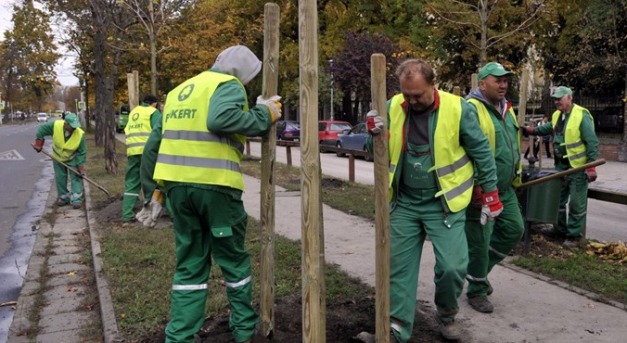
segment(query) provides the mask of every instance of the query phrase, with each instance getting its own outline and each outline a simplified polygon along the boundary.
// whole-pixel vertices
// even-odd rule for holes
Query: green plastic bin
[[[547,223],[556,224],[558,215],[562,179],[558,178],[528,187],[524,190],[521,199],[524,219],[529,222],[540,223]],[[547,173],[538,177],[550,175]]]

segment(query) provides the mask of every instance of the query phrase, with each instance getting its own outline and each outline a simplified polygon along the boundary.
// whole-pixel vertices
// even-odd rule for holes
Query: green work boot
[[[475,310],[482,313],[492,313],[493,311],[493,306],[486,296],[479,295],[471,298],[468,298],[468,302],[471,307]]]

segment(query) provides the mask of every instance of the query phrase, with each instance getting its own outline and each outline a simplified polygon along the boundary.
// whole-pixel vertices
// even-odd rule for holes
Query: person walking
[[[241,199],[244,183],[240,165],[247,136],[266,135],[270,128],[282,115],[280,97],[274,96],[269,99],[258,97],[256,106],[249,108],[245,86],[259,73],[262,63],[248,47],[237,45],[228,48],[220,53],[211,69],[185,81],[168,93],[164,109],[161,135],[151,135],[145,147],[148,156],[157,156],[153,176],[170,201],[176,240],[176,263],[171,296],[170,320],[165,330],[166,342],[193,342],[193,337],[202,327],[207,296],[207,286],[212,258],[220,267],[224,276],[230,311],[229,326],[232,330],[235,342],[248,342],[254,337],[258,316],[252,306],[252,281],[250,257],[244,246],[247,222],[247,216]]]
[[[551,147],[552,135],[549,134],[542,137],[542,141],[546,152],[547,158],[551,158]],[[544,115],[541,122],[537,125],[539,126],[547,123],[548,121],[548,115]]]
[[[553,134],[555,168],[558,172],[581,166],[597,159],[599,155],[599,142],[594,130],[594,119],[588,110],[572,102],[573,91],[569,88],[564,86],[558,86],[551,96],[554,100],[557,109],[552,116],[552,120],[536,128],[524,127],[524,134],[544,136]],[[543,232],[547,234],[565,238],[563,245],[571,248],[579,245],[586,220],[588,183],[596,181],[597,177],[596,168],[592,167],[566,176],[561,188],[559,209],[557,226]]]
[[[150,93],[144,96],[141,104],[136,107],[130,112],[128,121],[124,130],[126,139],[127,153],[127,163],[125,177],[125,185],[122,208],[122,220],[124,224],[135,222],[135,217],[134,208],[139,197],[141,187],[140,176],[141,161],[144,148],[152,129],[162,118],[161,112],[157,108],[158,98]],[[148,194],[144,193],[145,202],[150,200],[152,193]]]
[[[387,104],[387,117],[390,167],[389,186],[390,196],[390,313],[392,333],[397,342],[408,342],[413,329],[421,254],[426,235],[430,237],[436,257],[435,274],[435,302],[441,335],[447,339],[460,339],[461,329],[455,318],[458,311],[458,298],[462,291],[468,260],[468,248],[464,230],[465,210],[471,200],[473,189],[474,162],[477,169],[475,179],[483,191],[481,198],[484,213],[490,218],[498,216],[503,208],[498,196],[496,170],[489,144],[479,127],[475,108],[459,97],[435,88],[435,72],[425,61],[418,59],[409,59],[400,64],[396,73],[399,79],[401,92],[390,99]],[[379,134],[383,125],[383,120],[374,109],[367,114],[367,124],[370,135],[368,141],[368,151],[372,153],[373,135]]]
[[[509,78],[513,73],[507,70],[500,63],[490,62],[481,68],[478,75],[478,87],[469,94],[467,99],[477,110],[479,124],[489,143],[496,165],[498,181],[499,198],[503,205],[503,212],[494,220],[488,220],[482,213],[481,195],[483,192],[480,185],[475,185],[473,201],[466,211],[467,218],[465,228],[468,243],[469,261],[466,278],[469,283],[467,290],[468,303],[475,310],[484,313],[493,313],[493,304],[487,299],[493,290],[488,280],[488,275],[495,265],[504,259],[518,243],[524,232],[524,223],[514,187],[521,185],[520,131],[518,127],[517,118],[510,102],[505,99],[509,84]]]
[[[42,151],[46,136],[52,136],[53,164],[55,175],[55,181],[57,192],[57,206],[64,206],[70,204],[76,209],[81,208],[83,197],[83,185],[81,176],[69,171],[60,161],[71,167],[83,175],[85,174],[85,167],[87,150],[85,141],[84,132],[81,128],[77,115],[73,113],[68,113],[63,120],[59,120],[45,123],[39,126],[33,146],[38,153]],[[68,177],[68,172],[70,178],[71,192],[67,189]]]

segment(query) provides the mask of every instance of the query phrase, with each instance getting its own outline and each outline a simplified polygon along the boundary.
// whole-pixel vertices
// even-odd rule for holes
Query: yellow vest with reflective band
[[[489,112],[484,103],[474,98],[467,100],[474,105],[477,110],[480,128],[488,140],[490,145],[493,156],[495,155],[496,147],[496,141],[494,123]],[[522,161],[519,159],[516,172],[516,176],[512,183],[516,188],[522,184],[521,174],[522,176]],[[518,129],[517,118],[511,106],[508,112],[512,117],[516,127]],[[518,147],[521,147],[521,135],[519,130],[517,130],[517,135]]]
[[[141,105],[134,108],[129,115],[129,118],[126,126],[124,130],[125,131],[127,151],[127,156],[139,155],[143,154],[144,148],[152,129],[150,119],[152,114],[156,109],[150,106],[141,106]]]
[[[460,97],[438,90],[440,101],[437,117],[437,121],[432,146],[434,165],[429,171],[435,171],[440,191],[435,196],[443,196],[448,207],[451,212],[457,212],[466,208],[471,201],[474,168],[464,149],[459,145],[459,131],[462,113]],[[398,164],[403,148],[404,124],[407,116],[402,107],[404,100],[402,93],[391,98],[389,114],[390,119],[389,140],[389,153],[390,159],[389,178],[390,196],[393,197],[393,183]]]
[[[577,167],[587,163],[586,151],[586,147],[581,138],[580,126],[583,119],[584,112],[584,108],[575,104],[573,104],[566,126],[564,129],[564,142],[560,145],[565,146],[567,154],[563,157],[567,157],[572,167]],[[556,126],[561,115],[561,111],[558,110],[553,113],[552,119],[552,123],[554,131]]]
[[[67,141],[65,140],[64,131],[65,120],[58,120],[54,122],[53,133],[53,155],[58,161],[65,162],[69,161],[73,159],[80,145],[84,132],[81,128],[75,128],[71,135]]]
[[[240,164],[246,140],[246,136],[237,134],[225,135],[220,135],[210,132],[207,128],[207,120],[211,97],[220,84],[232,80],[240,81],[232,76],[210,71],[206,71],[186,81],[177,87],[168,94],[163,114],[162,139],[155,168],[154,179],[161,184],[166,181],[226,186],[244,191],[244,183],[240,168]],[[248,104],[244,103],[243,111],[248,111]],[[242,84],[242,90],[245,95],[245,90]]]

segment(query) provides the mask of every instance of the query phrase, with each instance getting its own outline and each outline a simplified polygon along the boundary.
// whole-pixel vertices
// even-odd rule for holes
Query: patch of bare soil
[[[353,337],[363,331],[374,333],[375,327],[375,302],[374,295],[360,300],[350,299],[340,300],[333,303],[327,303],[326,312],[326,343],[344,343],[361,342]],[[259,334],[253,339],[253,343],[270,342],[288,343],[302,342],[302,303],[300,293],[275,299],[275,327],[271,341]],[[437,329],[438,325],[435,319],[433,308],[428,305],[418,302],[412,338],[409,342],[414,343],[432,343],[449,342],[441,337]],[[207,318],[199,335],[202,343],[233,343],[234,341],[228,325],[228,313],[222,316]],[[165,341],[164,328],[160,328],[151,339],[141,340],[145,343],[160,342]]]
[[[117,199],[113,198],[105,203],[99,203],[94,206],[96,210],[95,212],[95,220],[100,226],[115,225],[122,225],[121,215],[122,213],[122,199]],[[170,226],[172,223],[167,211],[164,209],[155,227],[158,228],[164,228]],[[134,212],[137,213],[142,209],[139,200],[134,208]],[[141,222],[135,222],[133,225],[142,226]]]

